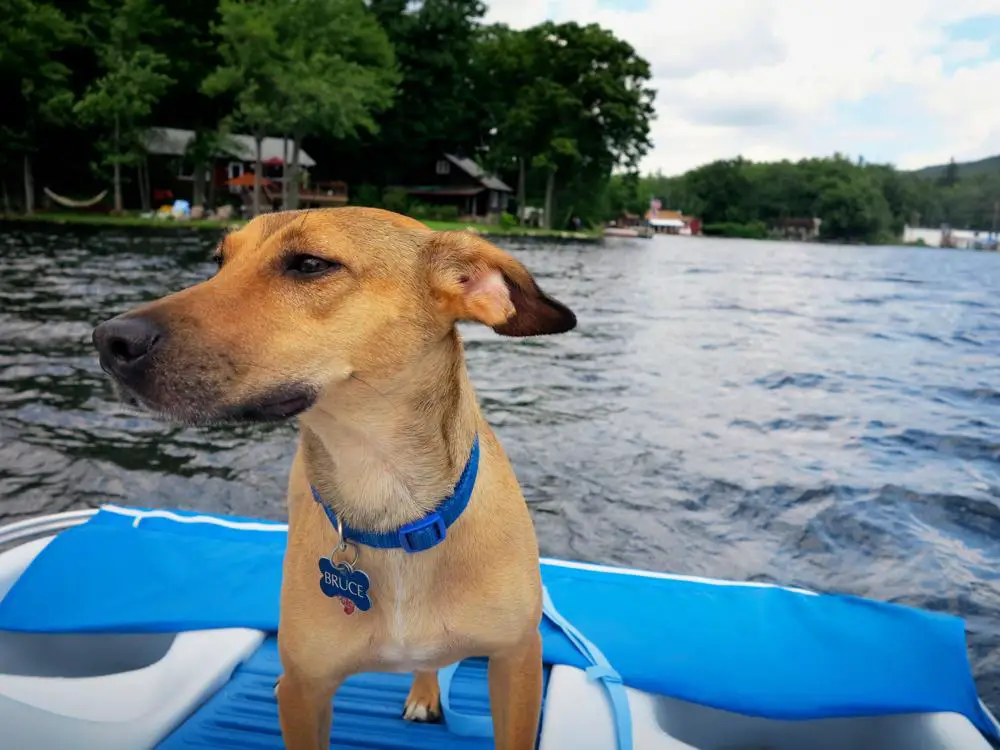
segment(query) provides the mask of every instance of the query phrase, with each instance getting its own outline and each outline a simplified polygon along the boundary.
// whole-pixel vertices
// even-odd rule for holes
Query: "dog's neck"
[[[467,461],[479,419],[475,394],[466,372],[461,344],[456,331],[435,344],[407,370],[380,381],[361,374],[329,389],[301,419],[302,445],[308,478],[324,500],[345,523],[363,530],[388,531],[425,516],[450,495]]]

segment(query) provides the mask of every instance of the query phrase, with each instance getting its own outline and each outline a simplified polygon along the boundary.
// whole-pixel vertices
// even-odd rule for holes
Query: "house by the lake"
[[[681,211],[673,210],[665,210],[659,207],[657,203],[653,204],[644,217],[647,224],[656,234],[694,235],[701,234],[701,221],[695,217],[685,216]]]
[[[401,187],[413,201],[431,206],[455,206],[459,218],[489,223],[497,221],[501,213],[506,211],[513,190],[498,177],[487,172],[472,159],[445,153],[434,159],[429,160],[426,167],[412,174],[407,184]]]
[[[1000,250],[1000,234],[989,230],[957,229],[944,226],[938,228],[922,227],[913,227],[906,225],[904,229],[902,240],[904,244],[946,248],[972,249],[983,250]]]
[[[147,131],[144,143],[147,153],[153,200],[169,200],[175,197],[192,198],[194,173],[192,162],[184,156],[196,133],[190,130],[163,127]],[[248,190],[246,175],[252,175],[256,159],[256,145],[253,137],[245,134],[228,134],[222,139],[205,178],[209,203],[221,202],[220,193],[246,197]],[[261,149],[264,201],[275,209],[280,207],[285,163],[292,160],[292,143],[286,139],[268,136],[263,139]],[[300,173],[300,206],[344,206],[348,200],[347,186],[344,182],[312,183],[309,172],[317,163],[304,149],[300,148],[298,158]]]

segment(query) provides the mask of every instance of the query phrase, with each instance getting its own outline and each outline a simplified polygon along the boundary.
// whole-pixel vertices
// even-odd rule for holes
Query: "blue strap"
[[[585,670],[589,681],[602,681],[610,700],[614,718],[618,750],[633,750],[632,722],[628,699],[621,676],[611,665],[601,651],[556,610],[547,589],[543,585],[543,614],[564,633],[571,642],[594,665]],[[492,721],[490,716],[463,714],[452,709],[450,702],[450,687],[460,663],[454,663],[438,671],[441,708],[448,729],[456,735],[472,737],[492,737]]]
[[[459,736],[472,737],[492,737],[492,719],[490,715],[475,715],[461,713],[452,709],[450,702],[450,691],[452,682],[460,664],[456,662],[438,671],[438,679],[440,691],[440,701],[442,713],[449,731]]]
[[[471,498],[477,477],[479,460],[479,440],[475,435],[469,458],[452,494],[447,498],[431,513],[396,530],[387,532],[360,531],[343,522],[343,540],[370,547],[384,549],[400,548],[409,553],[424,551],[441,543],[446,537],[448,528],[456,522],[466,508]],[[311,492],[316,502],[320,504],[334,528],[338,528],[338,520],[334,512],[323,500],[317,489],[311,485]]]
[[[543,613],[554,624],[559,627],[573,644],[593,665],[585,671],[591,681],[600,680],[603,684],[611,702],[614,717],[618,750],[632,750],[633,743],[631,713],[626,691],[621,677],[594,643],[589,640],[557,611],[547,589],[543,585]]]

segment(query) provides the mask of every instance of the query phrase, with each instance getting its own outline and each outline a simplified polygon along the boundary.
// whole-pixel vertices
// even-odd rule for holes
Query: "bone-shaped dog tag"
[[[320,581],[320,587],[325,596],[340,598],[344,603],[345,613],[351,614],[355,608],[365,611],[370,609],[371,603],[368,593],[370,583],[369,578],[365,572],[356,569],[348,562],[334,563],[328,558],[324,557],[319,559]]]

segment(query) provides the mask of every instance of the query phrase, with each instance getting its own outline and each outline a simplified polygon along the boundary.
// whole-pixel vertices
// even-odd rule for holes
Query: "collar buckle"
[[[402,526],[397,533],[398,538],[401,548],[408,553],[412,553],[427,550],[441,543],[447,536],[447,526],[444,520],[438,512],[433,512],[426,517]]]

